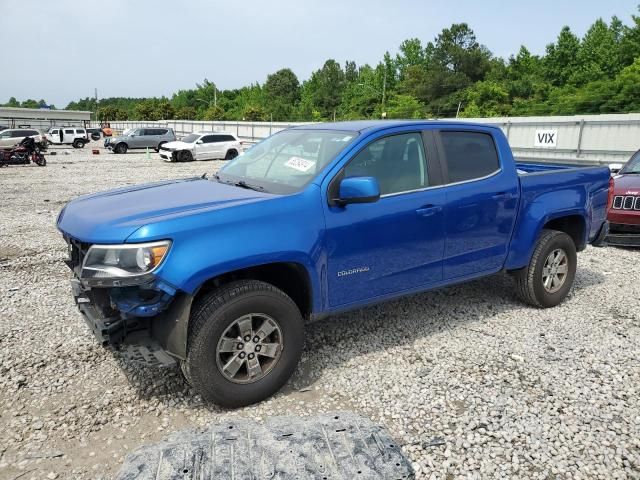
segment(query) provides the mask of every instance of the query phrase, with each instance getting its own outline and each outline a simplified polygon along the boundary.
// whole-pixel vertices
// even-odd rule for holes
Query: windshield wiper
[[[253,185],[249,184],[243,180],[242,180],[235,182],[231,182],[232,185],[239,187],[256,191],[265,191],[264,187],[259,186],[257,185]]]
[[[265,191],[264,187],[257,185],[248,184],[245,180],[234,181],[230,181],[224,180],[217,174],[213,174],[213,178],[220,183],[224,183],[230,185],[238,187],[252,190],[257,191]]]

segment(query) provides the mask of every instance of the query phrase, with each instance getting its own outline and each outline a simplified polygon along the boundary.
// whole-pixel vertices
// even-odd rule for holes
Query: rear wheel
[[[237,157],[238,155],[238,154],[237,150],[233,149],[229,149],[231,150],[228,150],[225,156],[225,160],[231,160]]]
[[[563,232],[552,230],[543,230],[539,238],[528,266],[514,273],[515,277],[518,296],[525,302],[536,307],[545,308],[556,306],[564,300],[571,289],[575,276],[577,264],[577,257],[575,244],[570,236]]]
[[[156,152],[159,152],[160,151],[160,147],[166,143],[168,142],[160,142],[156,148],[155,149]]]
[[[268,283],[252,280],[243,280],[228,284],[204,296],[195,307],[191,316],[187,358],[182,367],[186,377],[193,386],[205,399],[230,408],[240,407],[264,400],[279,390],[292,375],[300,358],[304,341],[304,330],[302,317],[297,306],[285,293]]]
[[[83,148],[85,144],[83,140],[79,139],[75,139],[72,144],[73,147],[76,148]]]
[[[186,150],[178,152],[177,157],[178,161],[181,162],[188,162],[193,161],[193,157],[190,151]]]
[[[126,154],[128,148],[126,144],[124,143],[120,143],[116,145],[114,149],[114,152],[118,154]]]

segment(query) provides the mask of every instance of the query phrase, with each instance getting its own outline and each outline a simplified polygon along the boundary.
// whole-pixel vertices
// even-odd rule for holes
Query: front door
[[[196,159],[203,160],[215,158],[218,146],[217,139],[217,135],[205,135],[200,139],[202,143],[196,145]]]
[[[332,183],[331,190],[341,177],[372,176],[378,180],[382,197],[375,203],[348,205],[344,207],[326,205],[326,243],[328,254],[328,270],[327,277],[329,307],[334,308],[437,283],[442,280],[442,258],[444,245],[443,222],[444,191],[440,188],[430,189],[436,184],[426,155],[421,132],[411,132],[387,136],[373,141],[356,154]]]

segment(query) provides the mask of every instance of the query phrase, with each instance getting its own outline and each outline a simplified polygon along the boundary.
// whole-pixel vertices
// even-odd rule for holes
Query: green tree
[[[426,114],[426,110],[424,104],[423,104],[415,98],[409,95],[395,94],[390,97],[386,107],[387,118],[394,119],[416,119],[425,118]]]
[[[154,121],[159,119],[159,116],[153,101],[151,100],[144,100],[136,105],[134,108],[134,113],[135,119],[139,120]]]
[[[322,117],[326,119],[332,119],[338,108],[341,102],[341,97],[345,87],[346,82],[344,72],[339,64],[335,60],[331,59],[326,61],[322,68],[312,73],[310,80],[304,83],[303,88],[307,89],[312,101],[314,108],[321,112]]]
[[[286,68],[278,71],[268,76],[264,86],[265,98],[267,107],[274,120],[281,121],[289,119],[295,106],[300,99],[300,85],[297,77],[290,69]]]
[[[622,68],[620,61],[620,43],[619,26],[615,23],[617,19],[613,19],[611,28],[600,18],[589,28],[583,39],[577,57],[577,62],[570,78],[572,84],[583,85],[591,81],[613,78]]]
[[[175,110],[173,106],[168,99],[164,98],[159,101],[155,108],[156,111],[155,114],[158,118],[164,120],[173,119],[175,115]]]
[[[219,106],[211,105],[204,113],[202,117],[203,120],[210,121],[220,120],[224,119],[225,113],[224,109]]]
[[[174,118],[179,119],[188,120],[192,120],[196,118],[196,108],[189,106],[181,106],[176,109],[175,113]]]
[[[253,105],[255,106],[247,106],[244,111],[243,120],[250,121],[266,121],[266,113],[261,106]]]
[[[577,68],[580,49],[580,41],[571,31],[569,27],[565,26],[561,31],[556,42],[551,44],[547,45],[544,60],[544,65],[545,75],[547,79],[552,85],[559,86],[567,84],[570,78]]]
[[[14,107],[12,108],[20,107],[20,102],[14,97],[10,97],[9,101],[4,105],[7,107]]]

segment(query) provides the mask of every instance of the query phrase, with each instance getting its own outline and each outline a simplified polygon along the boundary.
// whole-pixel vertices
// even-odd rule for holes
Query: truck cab
[[[187,380],[207,399],[230,408],[257,402],[277,391],[293,372],[303,349],[305,322],[384,301],[503,272],[513,274],[517,296],[535,308],[551,308],[564,300],[571,289],[577,266],[577,253],[589,244],[600,246],[607,233],[606,210],[609,188],[608,168],[516,163],[503,132],[496,127],[466,123],[426,121],[363,121],[307,125],[279,132],[240,155],[210,177],[160,182],[81,197],[69,203],[59,215],[58,226],[69,246],[74,296],[84,319],[103,345],[124,348],[151,341],[161,354],[180,363]]]

